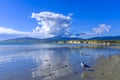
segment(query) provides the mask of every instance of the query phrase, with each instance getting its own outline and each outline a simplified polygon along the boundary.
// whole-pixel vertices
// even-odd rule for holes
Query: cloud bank
[[[45,38],[59,36],[68,35],[69,33],[69,29],[71,25],[71,15],[73,14],[71,14],[67,16],[65,16],[61,14],[50,12],[42,12],[38,13],[32,13],[32,14],[31,18],[35,18],[37,20],[38,24],[38,26],[37,27],[33,29],[33,33],[38,35],[35,36],[38,36],[42,38]]]
[[[32,33],[30,32],[17,31],[17,30],[5,27],[0,27],[0,40],[11,39],[11,38],[24,37],[30,37]]]
[[[103,24],[99,24],[98,27],[95,27],[90,30],[92,31],[84,31],[81,33],[74,34],[74,32],[70,32],[70,30],[69,30],[71,26],[72,20],[71,16],[74,14],[71,13],[66,16],[65,15],[52,12],[44,11],[45,12],[35,13],[33,12],[31,16],[31,18],[34,18],[37,22],[38,26],[34,28],[32,32],[26,32],[20,31],[13,29],[4,27],[0,27],[0,38],[4,36],[2,35],[9,35],[21,37],[30,37],[45,38],[53,37],[58,36],[63,36],[74,37],[89,36],[96,35],[104,33],[109,32],[111,27],[110,25]]]
[[[26,32],[20,31],[13,29],[5,27],[0,27],[0,35],[4,36],[2,35],[13,36],[11,37],[15,36],[22,37],[27,37],[25,36],[30,37],[45,38],[53,37],[58,36],[68,35],[69,33],[69,29],[71,25],[71,16],[74,15],[70,13],[70,14],[67,15],[69,16],[64,16],[66,15],[51,12],[47,12],[43,11],[45,12],[36,13],[32,13],[31,19],[32,18],[33,18],[37,21],[38,25],[36,28],[34,28],[32,32]]]
[[[24,32],[15,30],[10,28],[4,27],[0,27],[0,34],[5,34],[18,35],[29,35],[29,32]]]

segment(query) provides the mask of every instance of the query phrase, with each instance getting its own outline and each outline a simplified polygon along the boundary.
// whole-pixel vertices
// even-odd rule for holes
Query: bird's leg
[[[84,67],[83,70],[84,71],[87,69]]]

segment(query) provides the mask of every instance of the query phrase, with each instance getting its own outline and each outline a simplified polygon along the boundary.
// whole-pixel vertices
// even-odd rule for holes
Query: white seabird
[[[81,65],[84,69],[88,68],[92,68],[86,64],[85,64],[82,60]]]

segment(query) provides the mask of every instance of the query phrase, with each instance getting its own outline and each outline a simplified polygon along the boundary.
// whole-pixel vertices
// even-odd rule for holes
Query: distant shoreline
[[[108,45],[115,45],[120,44],[120,40],[60,40],[46,41],[32,40],[3,40],[5,41],[0,41],[0,45],[4,44],[2,45],[7,44],[95,44]]]
[[[10,39],[0,41],[0,44],[47,44],[45,43],[50,44],[98,44],[109,45],[113,44],[111,45],[118,44],[120,43],[120,36],[109,36],[99,37],[95,37],[87,39],[79,38],[64,37],[57,36],[59,37],[54,37],[42,39],[29,37],[25,37]]]

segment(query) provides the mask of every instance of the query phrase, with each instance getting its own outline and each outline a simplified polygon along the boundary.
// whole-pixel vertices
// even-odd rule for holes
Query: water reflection
[[[80,80],[80,78],[84,78],[85,76],[85,75],[80,65],[81,60],[82,60],[86,61],[84,62],[92,66],[95,62],[98,57],[103,56],[107,56],[112,54],[118,54],[120,51],[120,50],[115,48],[102,46],[101,45],[96,47],[97,46],[91,46],[93,47],[87,46],[89,45],[83,47],[76,45],[52,45],[13,45],[6,46],[8,45],[4,46],[0,46],[0,80]]]
[[[54,49],[47,49],[43,50],[43,49],[38,53],[42,53],[44,54],[40,54],[38,55],[33,57],[33,58],[36,62],[38,64],[37,68],[34,69],[32,73],[32,77],[40,77],[45,80],[51,79],[52,80],[53,80],[66,75],[72,73],[73,70],[72,69],[70,62],[70,56],[71,56],[73,55],[69,53],[72,52],[68,50],[70,49],[63,49],[65,50],[58,49],[52,50]]]

